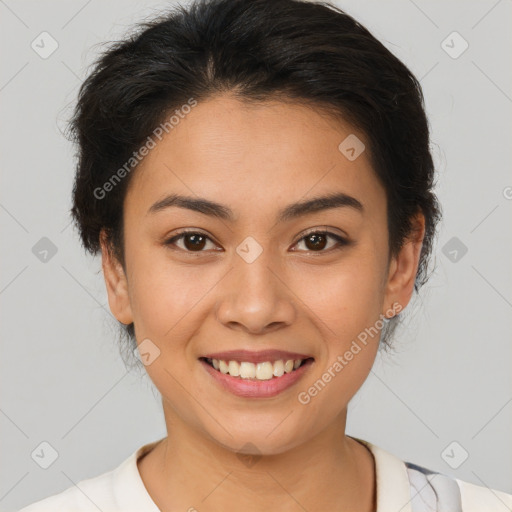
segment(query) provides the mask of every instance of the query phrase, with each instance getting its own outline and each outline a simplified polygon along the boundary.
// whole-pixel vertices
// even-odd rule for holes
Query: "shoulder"
[[[408,462],[404,462],[407,470],[411,488],[411,498],[412,510],[421,512],[425,510],[449,510],[455,512],[512,512],[512,495],[498,490],[478,485]]]
[[[512,495],[501,491],[483,486],[476,485],[462,480],[456,479],[461,492],[462,502],[464,512],[482,512],[486,511],[499,512],[508,512],[512,511]]]
[[[96,512],[100,511],[107,512],[121,511],[126,512],[158,512],[158,508],[152,500],[146,489],[138,471],[137,464],[138,459],[153,449],[162,439],[142,446],[135,451],[117,467],[92,478],[82,480],[60,493],[48,497],[31,504],[17,512],[54,512],[58,511],[67,512]]]
[[[78,512],[97,512],[99,508],[105,510],[105,507],[112,507],[112,498],[110,490],[112,486],[112,477],[113,471],[109,471],[93,478],[83,480],[74,486],[67,489],[57,494],[52,495],[22,508],[19,512],[47,512],[61,510],[72,510]]]
[[[457,512],[512,512],[512,495],[505,492],[471,483],[454,477],[401,459],[381,447],[370,442],[359,438],[354,438],[369,448],[375,458],[377,512],[387,512],[391,510],[400,510],[404,512],[438,512],[442,511]]]

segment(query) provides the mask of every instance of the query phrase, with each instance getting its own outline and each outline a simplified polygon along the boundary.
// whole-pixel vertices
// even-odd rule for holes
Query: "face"
[[[344,424],[347,404],[368,376],[377,352],[383,315],[391,316],[407,305],[412,293],[422,237],[406,244],[398,256],[389,260],[386,195],[373,170],[366,152],[350,159],[337,148],[350,134],[367,144],[363,134],[310,108],[279,102],[249,105],[224,95],[196,105],[148,154],[134,173],[124,202],[125,270],[110,257],[103,243],[103,266],[111,310],[121,323],[134,322],[136,337],[148,362],[146,370],[162,396],[167,419],[177,421],[212,441],[237,452],[248,442],[264,454],[276,454],[311,440],[331,425]],[[336,200],[310,202],[326,195]],[[292,372],[286,360],[299,361]],[[176,196],[186,196],[190,202],[177,200]]]

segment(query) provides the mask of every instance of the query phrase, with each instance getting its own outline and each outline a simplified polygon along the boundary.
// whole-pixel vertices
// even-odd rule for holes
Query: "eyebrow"
[[[361,213],[365,212],[361,202],[352,196],[339,192],[291,204],[278,212],[277,219],[278,222],[284,222],[309,214],[330,209],[344,207],[350,208]],[[187,209],[224,220],[233,222],[235,218],[233,211],[227,206],[202,198],[172,194],[153,204],[149,209],[147,214],[153,214],[171,207],[177,207]]]

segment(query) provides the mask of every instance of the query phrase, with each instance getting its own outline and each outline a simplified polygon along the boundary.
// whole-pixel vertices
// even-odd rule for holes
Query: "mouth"
[[[261,361],[256,363],[249,361],[240,361],[232,359],[221,359],[205,357],[201,357],[200,359],[216,371],[222,374],[236,378],[245,380],[266,381],[281,378],[283,375],[292,373],[305,365],[314,362],[312,357],[292,359],[282,359]]]
[[[198,358],[201,364],[214,383],[224,390],[242,398],[271,398],[290,388],[304,376],[314,363],[314,358],[308,355],[274,350],[262,351],[257,353],[241,350],[206,355]]]

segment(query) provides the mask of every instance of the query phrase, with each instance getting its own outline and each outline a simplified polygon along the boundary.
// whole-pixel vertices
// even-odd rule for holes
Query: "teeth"
[[[219,368],[221,373],[226,374],[228,373],[229,369],[228,365],[225,361],[221,360],[219,362]]]
[[[284,362],[281,360],[279,360],[274,363],[273,375],[277,377],[281,377],[284,373]]]
[[[273,364],[269,362],[261,362],[263,363],[258,363],[256,369],[256,378],[260,380],[268,380],[272,378],[273,376]]]
[[[240,377],[243,378],[255,378],[256,376],[256,367],[253,363],[247,362],[243,362],[241,363],[240,364]],[[233,363],[238,366],[237,362],[232,361],[229,363]]]
[[[275,377],[280,377],[286,373],[290,373],[301,365],[303,360],[299,359],[294,360],[292,359],[284,361],[279,359],[273,363],[268,361],[255,364],[250,362],[227,361],[214,359],[211,362],[214,368],[224,374],[228,374],[234,377],[239,377],[243,379],[248,379],[269,380]]]
[[[239,364],[235,361],[229,361],[228,366],[228,370],[230,375],[233,376],[239,376],[241,372],[241,369]]]

